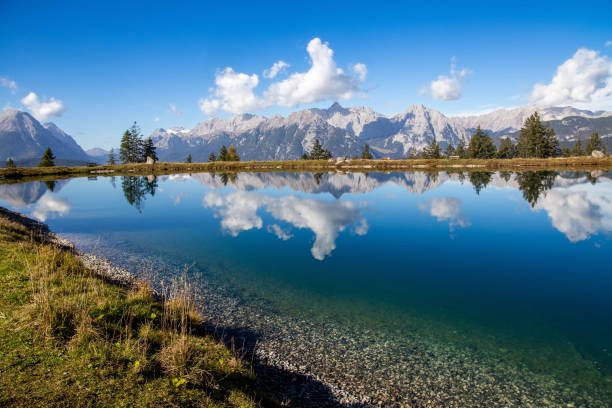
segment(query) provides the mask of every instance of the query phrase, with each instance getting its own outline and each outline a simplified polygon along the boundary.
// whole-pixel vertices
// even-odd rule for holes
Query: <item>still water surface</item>
[[[137,273],[153,273],[157,282],[167,282],[186,268],[197,282],[202,305],[209,318],[224,327],[242,327],[258,337],[261,358],[277,365],[279,357],[293,369],[309,372],[317,378],[351,394],[418,405],[425,401],[494,406],[610,406],[612,399],[612,173],[536,172],[521,173],[474,173],[398,173],[342,174],[282,173],[200,174],[153,177],[84,178],[0,186],[0,204],[45,222],[54,231],[73,240],[79,248],[102,255]]]

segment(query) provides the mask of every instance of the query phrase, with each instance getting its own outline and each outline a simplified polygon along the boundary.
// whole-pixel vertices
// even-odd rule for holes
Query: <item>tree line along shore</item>
[[[580,157],[560,158],[470,159],[452,159],[447,158],[435,159],[345,159],[313,160],[222,162],[188,163],[176,162],[158,162],[153,164],[139,163],[118,164],[114,165],[66,167],[62,166],[44,167],[26,167],[0,168],[0,180],[12,180],[31,177],[58,176],[72,176],[155,175],[178,173],[211,172],[272,171],[344,171],[349,172],[437,170],[516,170],[560,169],[567,170],[612,170],[612,157],[608,156],[601,158],[584,156]]]

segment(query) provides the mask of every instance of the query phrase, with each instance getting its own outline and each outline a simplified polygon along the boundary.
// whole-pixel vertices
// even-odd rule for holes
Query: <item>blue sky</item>
[[[397,4],[378,2],[312,2],[295,6],[288,2],[198,4],[145,2],[128,4],[107,2],[96,5],[40,2],[1,1],[0,6],[0,106],[35,111],[39,118],[54,121],[85,147],[117,145],[123,130],[136,120],[147,134],[157,127],[183,126],[189,128],[211,116],[228,117],[243,110],[269,115],[311,107],[327,107],[336,99],[344,106],[367,105],[383,113],[398,113],[411,104],[423,104],[449,115],[538,102],[610,110],[611,71],[612,39],[612,2],[517,2],[499,7],[491,2],[438,4],[434,2]],[[264,71],[280,60],[290,66],[273,78],[265,78]],[[322,56],[321,69],[310,73],[312,55]],[[558,68],[568,60],[567,71],[554,80]],[[587,83],[579,82],[581,70],[587,73]],[[543,85],[537,93],[534,84]]]

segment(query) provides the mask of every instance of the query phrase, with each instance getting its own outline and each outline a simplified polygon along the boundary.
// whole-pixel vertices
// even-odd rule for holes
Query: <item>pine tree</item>
[[[568,148],[570,147],[564,146],[561,150],[561,156],[567,158],[571,157],[573,155],[571,149]]]
[[[494,158],[497,153],[495,146],[492,141],[491,137],[478,126],[475,132],[470,141],[468,149],[468,154],[469,158],[483,159],[487,159]]]
[[[216,157],[214,153],[212,152],[211,152],[208,158],[209,163],[210,162],[212,162],[216,161]]]
[[[438,159],[441,157],[440,148],[439,144],[437,143],[435,139],[423,149],[423,158],[432,159]]]
[[[240,161],[240,158],[238,154],[234,145],[232,143],[229,147],[228,152],[228,161]]]
[[[136,122],[134,122],[129,130],[130,136],[130,144],[132,151],[132,162],[146,162],[146,157],[144,153],[144,143],[142,135],[140,128]]]
[[[51,167],[55,166],[54,162],[55,158],[50,148],[48,147],[45,151],[38,166],[39,167]]]
[[[369,147],[370,146],[366,143],[363,150],[361,155],[361,159],[365,159],[369,160],[373,159],[373,156],[370,151]]]
[[[123,135],[121,140],[120,147],[120,160],[124,163],[130,163],[132,157],[131,150],[131,136],[129,130],[126,130]]]
[[[461,140],[457,147],[456,151],[456,155],[460,157],[459,158],[463,159],[467,158],[467,151],[464,140]]]
[[[604,152],[602,153],[607,153],[606,149],[597,131],[594,131],[587,142],[585,148],[585,152],[587,155],[591,155],[594,150],[598,150]]]
[[[113,165],[115,165],[116,164],[114,152],[114,148],[111,148],[109,152],[108,163],[108,164]]]
[[[416,159],[418,157],[418,153],[416,149],[417,148],[411,147],[408,152],[408,156],[406,156],[410,159]]]
[[[497,155],[498,158],[503,159],[511,159],[516,157],[516,148],[512,141],[509,137],[505,137],[500,143],[499,149]]]
[[[192,163],[192,158],[191,154],[188,154],[186,158],[186,163]]]
[[[519,157],[531,157],[544,158],[556,156],[560,154],[559,143],[554,131],[549,125],[544,125],[541,120],[539,114],[536,112],[525,120],[524,126],[521,129],[517,144],[517,149]]]
[[[318,139],[315,139],[315,142],[309,156],[311,160],[321,160],[328,159],[332,158],[332,154],[326,149],[323,148]]]
[[[446,157],[450,157],[455,155],[455,151],[454,147],[450,144],[449,143],[444,154]]]
[[[578,139],[575,144],[572,150],[571,151],[571,156],[583,156],[585,155],[585,151],[583,150],[581,141],[582,140]]]
[[[310,159],[309,155],[305,152],[304,152],[301,157],[301,160],[310,160]]]
[[[120,160],[124,163],[137,163],[146,161],[146,156],[144,156],[144,144],[140,130],[140,129],[135,121],[130,129],[126,130],[122,136],[120,148]]]
[[[152,158],[154,162],[158,162],[158,157],[156,151],[156,147],[155,147],[151,137],[148,137],[144,142],[142,145],[142,161],[146,161],[148,157]]]
[[[8,169],[9,168],[15,168],[16,166],[12,158],[9,157],[6,162],[6,166],[4,166]]]
[[[228,152],[226,147],[224,146],[226,145],[222,145],[218,157],[218,161],[228,161]]]

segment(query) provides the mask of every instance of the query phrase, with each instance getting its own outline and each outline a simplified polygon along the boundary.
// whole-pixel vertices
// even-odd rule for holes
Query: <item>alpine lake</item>
[[[421,406],[612,407],[612,172],[538,172],[278,173],[180,174],[170,176],[81,178],[0,185],[0,205],[47,223],[51,230],[75,243],[76,248],[105,258],[163,288],[185,273],[190,277],[200,307],[211,327],[235,335],[235,343],[250,346],[260,364],[279,367],[324,385],[332,399],[348,405]]]

